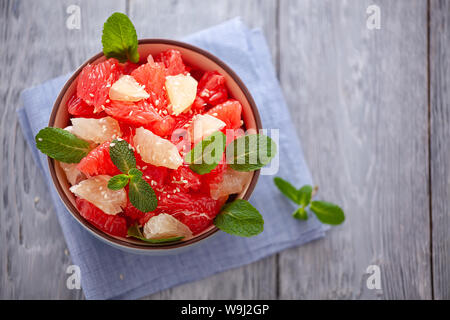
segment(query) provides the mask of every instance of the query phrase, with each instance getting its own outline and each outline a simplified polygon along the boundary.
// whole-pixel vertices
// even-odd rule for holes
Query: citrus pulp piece
[[[115,236],[126,237],[127,233],[127,223],[125,218],[118,215],[110,215],[105,213],[101,210],[91,203],[83,199],[76,197],[76,204],[81,216],[87,220],[95,226],[101,230],[107,233]]]
[[[122,72],[122,68],[116,59],[112,58],[94,65],[89,64],[84,67],[77,79],[77,96],[84,100],[89,105],[94,106],[94,112],[97,113],[103,110],[108,102],[108,98],[109,90],[112,85],[119,77]]]
[[[167,76],[165,84],[169,99],[172,105],[172,111],[175,116],[189,109],[195,99],[197,91],[197,81],[190,76],[180,74],[175,76]]]
[[[226,123],[219,119],[213,116],[206,114],[203,115],[199,114],[194,117],[192,123],[190,127],[190,133],[194,143],[196,143],[200,141],[204,138],[209,136],[215,132],[220,130],[226,126]]]
[[[99,175],[108,175],[112,176],[121,173],[118,169],[114,164],[111,159],[109,151],[110,146],[110,142],[105,142],[92,150],[78,163],[77,168],[88,177]]]
[[[222,180],[218,183],[212,183],[210,186],[210,193],[212,198],[217,200],[222,197],[232,194],[240,193],[246,185],[252,175],[252,172],[239,172],[232,169],[228,167],[223,174]]]
[[[107,187],[108,182],[111,178],[111,176],[105,175],[101,175],[92,177],[82,181],[76,185],[72,186],[69,190],[79,197],[88,201],[107,214],[114,215],[122,211],[122,208],[127,205],[127,195],[125,189],[116,190],[112,190]]]
[[[236,100],[229,100],[225,102],[214,107],[207,112],[207,114],[211,115],[225,122],[227,129],[236,129],[242,127],[241,121],[241,117],[242,107],[240,102]]]
[[[216,105],[222,103],[226,101],[228,97],[228,92],[226,86],[226,81],[225,77],[216,71],[206,71],[203,75],[199,81],[198,88],[198,96],[202,98],[205,102],[212,105]]]
[[[77,164],[75,163],[66,163],[60,162],[61,167],[65,173],[68,181],[71,185],[74,185],[83,180],[86,178],[84,174],[77,168]]]
[[[166,108],[167,103],[166,93],[164,89],[166,72],[164,64],[154,62],[150,54],[148,57],[148,62],[140,66],[131,73],[131,76],[139,83],[144,86],[146,91],[150,94],[150,100],[153,105],[159,108]]]
[[[181,74],[186,72],[186,68],[182,59],[182,57],[180,51],[172,49],[170,49],[161,53],[156,57],[156,61],[158,62],[162,62],[164,65],[166,69],[166,75],[170,76],[175,75]]]
[[[165,213],[162,213],[149,219],[144,226],[143,233],[146,239],[160,239],[183,236],[185,240],[192,237],[192,233],[188,227],[170,215]]]
[[[150,95],[145,91],[144,86],[141,86],[133,77],[128,75],[124,75],[117,80],[111,87],[109,92],[109,96],[111,100],[125,101],[137,101],[149,98]]]
[[[99,144],[108,141],[112,140],[121,136],[120,127],[118,121],[111,117],[105,117],[100,119],[82,118],[71,118],[72,126],[72,133],[84,140],[91,141]]]
[[[141,127],[141,128],[136,129],[136,133],[134,137],[134,146],[144,162],[157,166],[162,166],[171,169],[176,169],[182,165],[183,161],[175,145],[168,140],[160,137],[148,130]]]

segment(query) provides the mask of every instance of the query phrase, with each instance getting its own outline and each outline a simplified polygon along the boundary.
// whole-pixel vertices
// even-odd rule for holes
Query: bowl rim
[[[215,226],[209,231],[194,237],[186,241],[155,245],[144,244],[140,245],[126,241],[110,235],[102,231],[94,226],[81,216],[78,210],[67,197],[57,176],[55,168],[55,160],[47,156],[50,175],[60,198],[74,219],[94,235],[116,247],[144,252],[159,251],[168,251],[171,249],[177,249],[190,246],[208,238],[220,230]],[[162,44],[180,47],[196,52],[211,60],[225,70],[236,83],[243,93],[249,104],[255,120],[256,126],[259,132],[262,128],[262,122],[255,102],[250,92],[241,79],[227,64],[217,57],[209,52],[190,44],[181,41],[161,38],[151,38],[138,40],[138,45],[145,44]],[[72,75],[67,81],[61,90],[53,106],[49,121],[48,126],[53,126],[56,118],[57,111],[66,92],[72,83],[78,76],[81,71],[87,64],[91,63],[104,56],[103,52],[100,52],[95,55],[83,63]],[[260,170],[256,170],[253,174],[252,179],[242,199],[248,200],[252,193],[255,187],[260,174]]]

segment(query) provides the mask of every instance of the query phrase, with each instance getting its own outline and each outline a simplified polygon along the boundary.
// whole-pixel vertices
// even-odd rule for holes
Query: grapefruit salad
[[[239,236],[253,236],[262,232],[264,221],[258,210],[245,200],[239,199],[232,201],[232,195],[241,193],[251,180],[254,171],[269,163],[277,149],[270,137],[258,134],[245,134],[241,103],[229,94],[225,77],[216,70],[199,70],[188,65],[178,50],[172,49],[140,58],[134,36],[117,41],[126,47],[110,52],[107,39],[118,35],[107,30],[136,30],[127,16],[116,12],[105,22],[102,41],[105,60],[85,66],[76,78],[76,90],[64,106],[70,115],[70,124],[65,128],[44,127],[36,136],[36,146],[42,152],[57,161],[65,173],[79,213],[86,220],[100,230],[115,237],[140,239],[143,243],[154,244],[188,240],[216,225],[221,230]],[[265,157],[257,156],[263,148]]]

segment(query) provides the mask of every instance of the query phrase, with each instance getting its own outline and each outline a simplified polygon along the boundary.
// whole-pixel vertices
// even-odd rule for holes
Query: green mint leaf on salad
[[[279,177],[274,177],[274,182],[275,184],[282,194],[297,204],[301,205],[300,199],[299,196],[299,190],[296,189],[292,184],[285,180]]]
[[[143,174],[141,171],[136,168],[136,159],[134,155],[134,152],[129,144],[124,140],[113,140],[110,145],[109,152],[112,161],[123,174],[113,177],[108,183],[108,188],[115,190],[117,190],[112,188],[115,188],[125,187],[128,182],[129,186],[129,190],[128,194],[130,202],[134,207],[143,212],[147,212],[154,211],[157,206],[157,198],[155,193],[151,186],[142,178]]]
[[[245,237],[249,237],[257,235],[263,231],[264,227],[264,222],[263,218],[256,208],[253,207],[247,200],[238,199],[223,206],[220,213],[216,217],[214,220],[214,224],[221,230],[230,234]]]
[[[341,224],[345,220],[345,216],[343,210],[338,206],[332,203],[327,202],[323,201],[312,201],[310,208],[321,222],[326,224],[335,225]]]
[[[116,58],[122,63],[128,60],[134,63],[139,62],[138,41],[136,31],[134,26],[126,14],[116,12],[111,15],[104,24],[102,37],[103,53],[108,58]]]
[[[261,134],[252,134],[240,137],[233,141],[227,146],[226,155],[226,161],[230,166],[233,169],[237,171],[254,171],[263,167],[269,163],[275,155],[277,151],[276,143],[269,137]]]
[[[128,173],[130,178],[133,179],[142,178],[143,174],[141,171],[135,168],[131,168]]]
[[[84,157],[89,153],[90,149],[89,143],[77,137],[73,134],[64,129],[49,127],[47,127],[39,131],[35,138],[36,146],[41,152],[54,159],[66,163],[79,163],[83,157]]]
[[[143,212],[147,212],[154,211],[157,206],[157,199],[156,195],[154,191],[148,183],[138,175],[136,176],[131,176],[129,184],[129,198],[132,205],[138,209]]]
[[[307,212],[305,208],[303,207],[299,207],[292,215],[294,218],[302,220],[307,220],[308,218]]]
[[[130,177],[128,175],[124,174],[118,174],[120,175],[113,176],[108,182],[108,183],[107,187],[112,190],[119,190],[123,188],[128,184],[129,180]]]
[[[110,145],[109,153],[112,161],[121,172],[125,174],[129,173],[130,169],[136,168],[136,161],[133,150],[131,149],[129,144],[124,140],[113,140]]]
[[[184,238],[183,236],[177,237],[173,237],[161,239],[148,239],[144,237],[139,227],[136,224],[129,227],[128,232],[127,231],[128,236],[136,238],[146,242],[154,244],[171,242],[178,241]]]
[[[219,163],[222,159],[223,154],[225,150],[226,144],[226,136],[222,132],[218,131],[209,136],[205,138],[201,141],[196,144],[185,157],[185,162],[190,164],[191,170],[201,175],[206,174],[212,171]]]

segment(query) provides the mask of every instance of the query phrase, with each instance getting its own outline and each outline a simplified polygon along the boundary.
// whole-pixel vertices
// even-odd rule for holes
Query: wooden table
[[[272,51],[274,63],[307,157],[315,181],[320,187],[320,197],[343,205],[347,216],[346,224],[332,229],[325,238],[303,246],[285,251],[258,262],[152,295],[149,299],[173,298],[266,299],[450,299],[450,293],[450,101],[450,1],[388,0],[290,0],[203,1],[197,0],[162,1],[127,0],[87,1],[74,0],[53,1],[1,0],[0,5],[0,95],[1,99],[0,134],[0,298],[33,298],[74,299],[83,298],[82,291],[66,289],[66,267],[71,264],[64,240],[42,178],[32,159],[19,127],[15,111],[21,104],[19,97],[21,90],[70,71],[101,49],[102,24],[113,11],[126,12],[134,23],[140,37],[178,38],[240,15],[249,26],[262,28]],[[66,29],[67,7],[73,4],[81,7],[81,29]],[[382,289],[367,289],[368,265],[379,265]],[[365,12],[372,3],[379,6],[381,21],[380,29],[368,29],[366,23],[372,13]]]

